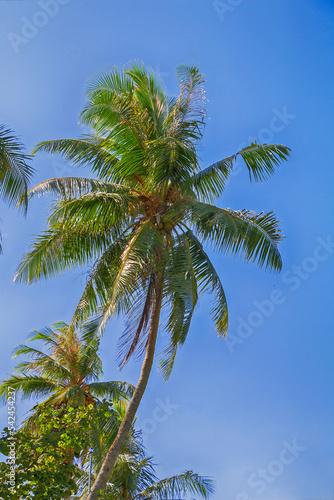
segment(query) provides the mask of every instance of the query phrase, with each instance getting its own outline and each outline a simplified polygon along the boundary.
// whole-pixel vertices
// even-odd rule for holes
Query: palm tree
[[[277,247],[282,238],[274,212],[256,214],[246,210],[236,211],[211,204],[223,193],[230,173],[237,158],[242,158],[252,180],[262,181],[268,178],[279,164],[289,157],[289,149],[282,145],[261,145],[254,143],[238,152],[204,169],[200,167],[196,147],[201,138],[205,115],[204,80],[197,67],[181,66],[177,68],[180,90],[179,98],[168,98],[156,76],[141,65],[134,64],[127,70],[112,70],[93,81],[88,90],[88,102],[81,115],[82,124],[91,126],[93,133],[77,139],[61,139],[40,143],[35,150],[62,155],[74,164],[90,166],[97,179],[69,177],[48,180],[30,190],[30,195],[53,193],[58,199],[48,220],[48,227],[21,262],[15,280],[27,283],[52,276],[79,265],[92,265],[85,289],[73,317],[72,326],[91,315],[97,315],[101,332],[112,315],[127,314],[126,329],[120,341],[119,359],[122,366],[134,355],[145,354],[140,377],[117,437],[108,453],[88,499],[96,498],[98,491],[104,488],[129,433],[151,372],[162,308],[169,339],[159,365],[167,379],[170,375],[178,347],[185,342],[199,294],[207,291],[214,293],[215,299],[212,314],[218,336],[226,336],[228,324],[227,305],[223,285],[202,244],[212,244],[218,251],[241,255],[246,261],[279,271],[282,261]]]
[[[28,185],[33,173],[33,169],[28,164],[30,157],[23,153],[23,146],[10,129],[6,129],[3,125],[0,125],[0,195],[9,205],[18,203],[21,198],[21,205],[26,212],[27,208],[27,193]],[[0,244],[0,252],[2,251]]]
[[[189,493],[194,499],[194,497],[207,499],[214,490],[212,479],[197,474],[192,471],[187,471],[182,474],[159,480],[155,473],[155,465],[152,457],[147,456],[141,443],[134,437],[129,442],[124,452],[119,455],[107,485],[100,498],[104,500],[162,500],[188,498]],[[87,474],[84,474],[80,481],[85,487],[85,491],[82,496],[84,499],[87,489]]]
[[[8,396],[8,388],[13,389],[21,394],[23,398],[38,397],[47,397],[43,405],[59,407],[63,405],[70,406],[95,404],[99,399],[104,398],[112,399],[116,403],[125,403],[132,395],[132,386],[123,382],[103,381],[98,380],[102,373],[102,362],[98,355],[99,341],[94,334],[94,326],[92,321],[82,326],[80,332],[73,330],[65,322],[58,322],[50,328],[46,328],[40,332],[36,331],[30,336],[29,341],[43,341],[46,349],[42,350],[28,345],[19,345],[14,352],[14,357],[21,355],[27,355],[30,359],[20,363],[16,367],[14,374],[0,384],[0,397],[5,401]]]
[[[99,339],[95,336],[96,326],[95,322],[91,321],[81,325],[80,331],[70,328],[65,322],[59,322],[40,332],[36,331],[30,336],[29,341],[41,341],[45,344],[43,350],[27,345],[19,345],[14,352],[14,357],[21,355],[27,355],[29,359],[17,365],[14,374],[0,384],[0,397],[5,401],[14,389],[25,398],[36,397],[47,397],[43,402],[34,406],[21,426],[21,430],[28,429],[33,435],[39,432],[44,409],[48,407],[62,409],[65,415],[71,406],[93,406],[98,417],[90,430],[90,438],[94,447],[94,459],[100,464],[102,442],[111,445],[117,434],[120,423],[126,410],[127,404],[133,392],[133,387],[125,382],[105,381],[98,381],[102,374],[102,363],[98,354],[99,346]],[[73,462],[75,455],[74,449],[69,448],[66,460]],[[87,455],[88,448],[82,451],[83,456]]]

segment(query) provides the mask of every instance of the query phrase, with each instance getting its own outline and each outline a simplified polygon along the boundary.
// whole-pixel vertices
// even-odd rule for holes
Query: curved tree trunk
[[[137,385],[117,435],[112,445],[109,450],[98,475],[86,500],[91,500],[96,499],[99,492],[104,489],[111,474],[117,459],[125,445],[139,406],[147,385],[153,364],[162,303],[163,287],[163,273],[157,278],[155,298],[153,307],[149,334],[145,357]]]

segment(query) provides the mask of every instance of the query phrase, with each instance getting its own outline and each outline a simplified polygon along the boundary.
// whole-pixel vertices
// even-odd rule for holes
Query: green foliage
[[[32,499],[41,500],[50,499],[54,500],[66,498],[78,491],[77,481],[82,476],[83,472],[80,467],[80,459],[87,455],[87,450],[92,443],[97,427],[100,431],[100,440],[104,437],[106,425],[116,416],[115,412],[110,403],[105,401],[94,406],[68,407],[52,408],[44,404],[34,408],[34,412],[37,416],[38,430],[30,430],[23,428],[14,433],[4,428],[0,441],[0,452],[7,457],[6,461],[0,463],[0,495],[1,499],[24,500]],[[15,466],[14,475],[10,477],[11,466]]]
[[[27,193],[28,185],[31,179],[34,170],[28,164],[30,157],[23,152],[24,148],[22,144],[10,129],[6,129],[3,125],[0,125],[0,194],[9,204],[16,203],[23,197],[21,201],[25,210],[27,207]]]

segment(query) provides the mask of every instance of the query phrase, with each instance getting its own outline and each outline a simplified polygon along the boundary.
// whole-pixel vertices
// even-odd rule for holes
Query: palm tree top
[[[132,386],[122,382],[105,382],[99,381],[102,375],[102,363],[98,353],[99,347],[99,340],[94,334],[94,326],[91,322],[81,326],[80,331],[72,329],[63,321],[55,323],[51,328],[45,328],[41,331],[35,331],[28,337],[30,342],[41,341],[45,344],[43,350],[24,344],[16,347],[13,357],[24,355],[29,359],[18,364],[15,369],[15,373],[0,384],[0,396],[6,400],[8,387],[11,387],[20,392],[24,398],[37,397],[47,397],[45,404],[53,404],[58,405],[65,404],[94,404],[97,398],[104,397],[113,399],[119,402],[125,402],[132,394]]]
[[[120,70],[116,68],[95,78],[87,88],[87,103],[80,116],[82,123],[91,127],[93,134],[88,134],[74,140],[63,139],[42,142],[35,147],[34,152],[45,151],[55,154],[60,153],[75,164],[89,165],[101,180],[133,188],[144,204],[148,202],[155,205],[184,197],[201,197],[207,201],[219,197],[225,186],[225,182],[238,155],[242,157],[247,167],[251,178],[257,181],[265,180],[274,173],[275,168],[289,156],[289,148],[282,145],[260,145],[255,142],[235,154],[215,163],[207,168],[201,169],[196,151],[196,146],[201,138],[206,116],[204,78],[197,66],[179,65],[176,70],[180,91],[178,98],[170,98],[152,70],[147,70],[143,64],[134,63],[128,69]],[[31,195],[41,190],[32,189]]]
[[[141,64],[135,63],[127,69],[113,69],[93,80],[87,90],[87,103],[81,114],[82,123],[91,127],[92,133],[77,139],[59,139],[40,143],[34,150],[62,155],[76,165],[89,165],[97,179],[70,177],[47,180],[30,190],[30,196],[52,193],[57,198],[48,221],[47,231],[38,238],[32,249],[22,260],[15,279],[28,283],[38,279],[50,277],[78,265],[92,265],[83,295],[73,317],[73,324],[95,314],[100,314],[102,329],[112,314],[129,313],[129,318],[125,334],[121,341],[120,363],[125,363],[135,351],[142,352],[146,345],[148,321],[152,310],[157,277],[163,268],[163,304],[168,310],[167,328],[173,340],[162,366],[168,377],[175,355],[175,346],[184,343],[200,292],[213,292],[215,299],[212,314],[218,334],[224,336],[228,328],[226,298],[221,281],[204,247],[209,244],[220,251],[242,256],[246,261],[279,271],[282,265],[278,245],[282,237],[274,212],[256,214],[247,210],[233,210],[212,204],[223,192],[236,159],[242,158],[252,180],[265,181],[290,154],[286,146],[251,143],[248,147],[203,169],[200,166],[196,148],[202,136],[205,116],[204,77],[196,66],[183,65],[176,68],[180,91],[178,98],[168,97],[159,80]]]

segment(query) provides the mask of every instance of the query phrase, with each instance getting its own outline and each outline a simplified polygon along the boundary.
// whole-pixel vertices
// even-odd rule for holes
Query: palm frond
[[[221,195],[225,188],[227,180],[233,168],[235,162],[239,155],[244,161],[249,173],[250,180],[254,180],[260,182],[267,180],[273,174],[275,170],[282,162],[287,160],[290,154],[290,148],[279,144],[274,144],[270,145],[266,144],[260,145],[255,142],[233,155],[217,162],[195,174],[189,182],[190,185],[201,198],[205,200],[211,201]]]
[[[76,231],[49,230],[36,237],[36,241],[32,246],[32,250],[22,258],[13,280],[17,282],[31,283],[39,279],[57,275],[65,270],[89,263],[95,258],[99,256],[107,247],[110,242],[110,238],[108,234],[99,235],[97,234],[85,234],[81,231],[75,232]]]
[[[90,87],[87,94],[88,102],[80,116],[83,123],[89,125],[98,133],[114,139],[119,139],[115,145],[117,148],[126,144],[130,149],[137,142],[142,148],[147,135],[147,123],[141,121],[147,119],[147,114],[140,103],[134,97],[134,85],[132,79],[126,74],[120,75],[117,68],[101,76],[91,83]]]
[[[20,392],[23,398],[30,398],[33,396],[40,397],[47,396],[50,392],[54,391],[58,384],[53,380],[41,376],[21,375],[9,375],[11,376],[0,384],[0,395],[2,402],[7,401],[8,397],[8,389],[12,387],[15,391]]]
[[[62,178],[55,178],[42,182],[29,190],[28,194],[30,198],[36,195],[38,196],[46,194],[53,194],[62,198],[62,199],[75,198],[79,197],[90,192],[96,192],[115,193],[124,194],[129,193],[129,189],[124,186],[96,179],[73,177],[64,177]]]
[[[114,381],[100,382],[94,382],[87,385],[88,390],[96,397],[99,399],[103,399],[105,398],[110,399],[117,403],[129,400],[133,394],[134,388],[132,385],[124,382]]]
[[[176,72],[181,90],[179,98],[176,102],[174,110],[177,112],[177,119],[179,120],[178,127],[189,126],[198,133],[197,138],[201,138],[200,127],[202,125],[206,113],[205,110],[205,91],[203,85],[205,81],[204,75],[199,72],[198,66],[186,64],[182,64],[176,68]]]
[[[147,220],[137,227],[125,248],[120,258],[120,262],[118,266],[110,277],[110,283],[107,296],[104,304],[102,304],[103,314],[101,318],[101,328],[103,328],[110,317],[115,314],[119,314],[128,312],[132,306],[134,298],[138,289],[138,281],[147,268],[147,262],[153,262],[156,257],[157,248],[164,252],[162,237],[150,220]]]
[[[160,359],[159,366],[166,380],[170,377],[173,367],[178,347],[183,345],[187,337],[191,322],[198,298],[198,292],[197,281],[193,266],[192,257],[188,240],[186,236],[182,235],[177,238],[178,244],[174,244],[172,249],[170,262],[165,271],[165,293],[166,297],[165,301],[170,304],[168,320],[166,326],[167,331],[169,332],[170,340],[168,345],[164,350]]]
[[[228,315],[227,302],[222,283],[216,270],[200,242],[192,232],[189,229],[186,233],[187,240],[188,239],[194,274],[199,289],[199,293],[209,292],[215,294],[215,301],[211,312],[215,326],[218,335],[223,337],[227,334],[228,326]]]
[[[183,498],[189,494],[198,496],[205,499],[209,498],[214,492],[214,483],[210,478],[197,474],[192,471],[187,471],[181,475],[177,475],[164,479],[153,484],[144,490],[140,492],[137,496],[138,499],[163,500],[167,500]]]
[[[113,168],[119,159],[110,151],[110,147],[104,137],[100,137],[93,135],[87,135],[77,139],[62,139],[40,142],[33,150],[33,154],[40,152],[44,152],[55,155],[59,154],[75,165],[82,166],[88,166],[102,178],[112,182],[119,182],[120,179],[114,179]]]
[[[261,182],[270,177],[275,172],[275,168],[279,166],[281,162],[285,161],[289,158],[291,150],[286,146],[279,144],[265,144],[261,145],[255,142],[238,152],[237,155],[240,155],[246,164],[251,181],[253,179]]]
[[[211,242],[218,250],[230,253],[233,255],[241,254],[246,261],[254,263],[261,267],[263,266],[277,271],[281,270],[282,262],[280,254],[278,250],[278,243],[282,240],[282,235],[279,229],[277,220],[273,212],[256,214],[247,210],[235,211],[228,209],[223,209],[210,205],[194,201],[187,202],[191,212],[191,217],[197,232],[204,241]]]
[[[86,285],[73,316],[71,324],[72,327],[86,319],[91,315],[94,315],[91,324],[87,326],[87,331],[83,336],[92,335],[101,335],[101,324],[103,313],[99,307],[101,303],[106,303],[110,282],[115,273],[115,269],[120,265],[120,261],[125,245],[128,243],[129,239],[122,236],[112,243],[96,261],[86,281]]]
[[[139,358],[141,356],[145,348],[147,339],[150,315],[154,299],[155,283],[155,275],[151,274],[148,280],[143,280],[143,285],[138,288],[136,295],[134,298],[134,304],[127,315],[125,320],[126,326],[125,330],[118,342],[118,359],[122,369],[132,356],[136,353]]]
[[[29,164],[31,157],[24,153],[24,146],[17,138],[10,129],[6,129],[3,125],[0,125],[0,195],[10,204],[18,203],[21,197],[23,201],[22,205],[25,211],[27,210],[27,190],[33,174],[34,170]]]
[[[151,70],[147,71],[143,64],[133,63],[126,73],[131,79],[134,84],[133,89],[134,98],[146,111],[150,122],[151,134],[151,138],[156,137],[162,134],[164,129],[164,125],[168,111],[168,102],[166,98],[166,95],[156,74]]]
[[[79,197],[71,199],[58,201],[53,207],[53,211],[48,220],[49,226],[53,229],[61,229],[64,231],[70,227],[74,230],[94,233],[110,232],[117,227],[124,225],[124,219],[127,218],[131,220],[131,212],[135,212],[135,207],[139,207],[139,201],[135,196],[100,191],[87,193]]]
[[[232,169],[235,158],[232,156],[219,161],[213,164],[205,169],[198,172],[188,181],[189,187],[193,188],[196,194],[203,200],[212,201],[220,196],[223,192],[225,190],[226,182]]]

